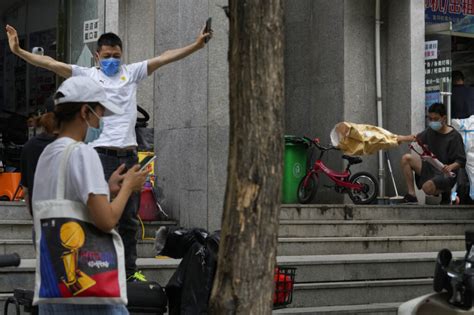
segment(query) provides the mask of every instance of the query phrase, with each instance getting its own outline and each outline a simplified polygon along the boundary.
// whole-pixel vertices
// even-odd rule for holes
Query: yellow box
[[[150,173],[150,178],[152,185],[154,185],[155,177],[154,168],[156,159],[150,163],[147,167],[147,169]],[[143,160],[146,156],[153,156],[154,154],[154,152],[149,152],[142,151],[138,152],[138,158],[139,162]]]

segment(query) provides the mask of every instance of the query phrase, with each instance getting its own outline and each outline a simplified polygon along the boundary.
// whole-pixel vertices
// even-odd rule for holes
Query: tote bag
[[[118,233],[114,230],[106,233],[97,228],[92,222],[89,216],[87,207],[82,203],[65,199],[65,183],[67,166],[70,154],[79,143],[73,143],[67,147],[61,159],[57,186],[56,199],[34,202],[34,222],[36,234],[36,271],[35,288],[33,304],[44,303],[95,304],[127,304],[123,243]]]

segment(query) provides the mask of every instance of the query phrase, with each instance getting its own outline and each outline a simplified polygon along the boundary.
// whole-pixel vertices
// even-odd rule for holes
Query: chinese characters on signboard
[[[474,5],[473,7],[474,0],[425,0],[425,23],[430,24],[452,22],[453,24],[453,31],[469,33],[474,33]]]
[[[83,42],[85,43],[94,42],[98,40],[99,34],[99,19],[94,19],[96,20],[92,20],[84,21],[83,36]]]
[[[433,60],[438,58],[437,54],[438,50],[438,41],[436,40],[434,41],[429,41],[425,42],[425,60]]]
[[[449,37],[429,40],[428,39],[425,43],[425,106],[428,107],[437,102],[442,102],[440,91],[442,88],[445,92],[449,88],[451,80],[452,64],[450,50]]]
[[[425,9],[429,9],[436,14],[438,12],[442,14],[452,14],[473,15],[473,4],[474,0],[425,0]]]
[[[425,82],[427,86],[433,85],[435,84],[439,86],[440,82],[445,83],[449,83],[451,74],[451,60],[447,59],[442,60],[433,60],[435,61],[427,60],[425,62]]]

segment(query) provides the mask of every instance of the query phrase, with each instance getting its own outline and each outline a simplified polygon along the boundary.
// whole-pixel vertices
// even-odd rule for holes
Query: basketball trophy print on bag
[[[85,239],[84,231],[80,225],[77,222],[71,221],[62,225],[60,231],[60,237],[62,246],[69,250],[66,250],[61,257],[63,262],[66,275],[66,277],[62,277],[62,281],[73,295],[76,295],[91,287],[97,283],[94,280],[84,273],[78,268],[78,259],[79,249],[84,245]]]
[[[48,218],[41,220],[40,258],[41,282],[39,293],[39,298],[52,298],[57,297],[61,298],[74,297],[120,297],[120,290],[118,276],[118,261],[112,235],[101,231],[91,223],[69,218]]]

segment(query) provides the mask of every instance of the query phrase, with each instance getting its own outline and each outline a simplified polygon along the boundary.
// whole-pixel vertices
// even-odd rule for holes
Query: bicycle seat
[[[342,158],[347,160],[349,163],[350,164],[357,164],[362,163],[362,159],[359,157],[354,157],[346,155],[343,155]]]

